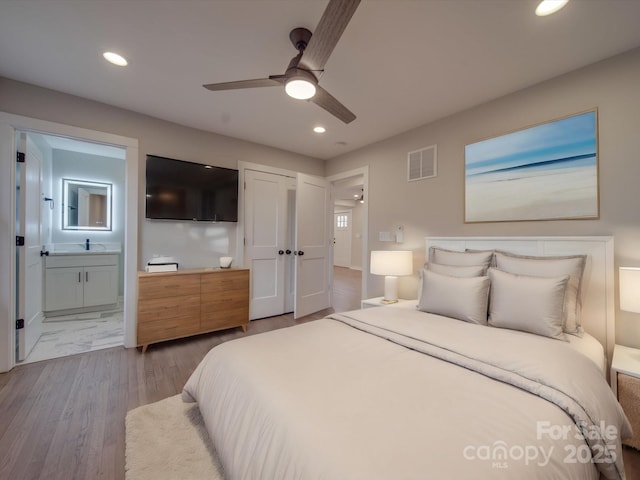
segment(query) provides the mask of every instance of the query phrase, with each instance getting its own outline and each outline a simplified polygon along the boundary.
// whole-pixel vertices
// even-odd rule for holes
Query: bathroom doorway
[[[0,168],[9,174],[0,178],[1,195],[0,210],[0,223],[9,226],[0,233],[0,250],[7,252],[0,257],[0,270],[7,274],[0,276],[0,333],[0,372],[8,371],[16,365],[19,352],[16,331],[27,325],[18,314],[18,296],[32,290],[29,286],[17,281],[19,273],[17,249],[20,227],[17,217],[16,153],[18,149],[17,132],[49,135],[67,140],[74,140],[104,146],[117,147],[125,151],[125,160],[121,162],[124,169],[124,182],[118,195],[124,205],[131,206],[123,209],[121,251],[119,260],[123,276],[118,278],[120,292],[123,311],[124,343],[126,347],[135,347],[135,308],[137,300],[136,286],[138,263],[137,243],[138,227],[138,182],[139,174],[138,143],[137,139],[6,113],[0,111]],[[92,270],[88,276],[93,280],[105,277],[104,272],[94,277]],[[86,238],[83,233],[76,232],[84,245]],[[47,209],[50,202],[45,200],[43,195],[41,204]],[[69,237],[72,246],[78,238]],[[51,222],[59,219],[57,215]]]
[[[25,318],[25,328],[16,330],[18,348],[16,362],[27,363],[117,346],[124,345],[124,318],[123,314],[124,280],[123,268],[124,222],[125,148],[42,133],[16,131],[16,142],[26,155],[26,161],[18,164],[16,177],[17,193],[17,229],[27,233],[27,239],[40,244],[34,247],[41,251],[41,265],[31,265],[31,270],[41,269],[27,280],[27,288],[18,295],[19,308],[26,312],[34,311],[34,305],[40,305],[41,324],[29,313]],[[21,225],[20,219],[32,209],[32,223],[39,219],[39,226],[30,228]],[[19,192],[26,178],[33,179],[27,192]],[[17,248],[18,265],[22,265],[20,256],[25,254],[25,248]],[[38,170],[37,174],[25,175],[27,169]],[[42,281],[42,286],[36,285],[38,276]]]

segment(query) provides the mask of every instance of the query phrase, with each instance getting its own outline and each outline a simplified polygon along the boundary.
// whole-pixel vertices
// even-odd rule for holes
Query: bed
[[[483,238],[427,238],[428,264],[437,264],[432,255],[437,249],[453,258],[469,259],[477,252],[491,251],[491,270],[456,281],[455,302],[441,302],[454,275],[424,271],[419,297],[416,303],[335,314],[321,320],[224,343],[210,351],[183,388],[183,400],[197,402],[228,479],[295,479],[552,478],[575,479],[624,478],[620,440],[630,434],[630,426],[604,378],[612,343],[613,247],[611,237]],[[502,279],[495,266],[495,248],[523,258],[584,256],[579,286],[583,299],[568,308],[570,275],[547,277],[519,274]],[[545,302],[535,302],[520,314],[510,317],[504,305],[520,297],[512,290],[502,299],[499,294],[512,283],[530,296],[544,285],[562,305],[555,307],[541,334],[511,328],[528,315],[535,315]],[[494,307],[485,306],[494,325],[473,322],[477,311],[472,296],[460,285],[490,283],[486,295]],[[574,335],[563,331],[570,323],[567,312],[584,307]],[[457,274],[468,265],[454,265]]]

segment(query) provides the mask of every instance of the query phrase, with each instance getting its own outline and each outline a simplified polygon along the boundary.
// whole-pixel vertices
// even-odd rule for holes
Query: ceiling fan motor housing
[[[308,29],[301,27],[291,30],[289,37],[294,47],[301,53],[302,53],[308,44],[312,34]]]

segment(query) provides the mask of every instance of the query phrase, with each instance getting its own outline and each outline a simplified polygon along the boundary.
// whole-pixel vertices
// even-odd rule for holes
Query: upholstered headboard
[[[566,237],[425,237],[426,255],[428,260],[429,248],[435,246],[447,249],[462,251],[466,249],[482,250],[497,249],[519,254],[545,256],[579,254],[587,254],[587,261],[583,279],[582,298],[582,327],[603,345],[610,366],[615,342],[614,268],[614,244],[612,236]]]

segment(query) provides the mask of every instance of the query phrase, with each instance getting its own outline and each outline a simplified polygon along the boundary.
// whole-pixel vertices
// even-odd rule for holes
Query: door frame
[[[15,135],[16,131],[30,132],[68,137],[86,141],[122,147],[126,149],[125,165],[125,205],[135,205],[135,208],[125,209],[124,263],[124,343],[127,348],[136,347],[136,323],[138,252],[138,215],[140,207],[139,196],[139,160],[137,139],[8,113],[0,111],[0,171],[7,173],[0,176],[0,248],[0,372],[7,372],[15,366],[16,276],[15,244],[16,226],[16,161],[15,154],[17,148]]]
[[[364,201],[362,215],[362,262],[361,299],[368,298],[368,282],[369,264],[368,260],[369,254],[368,240],[369,236],[368,214],[369,208],[369,166],[366,166],[343,172],[332,175],[325,178],[330,182],[332,198],[336,182],[342,181],[354,177],[362,176]],[[331,236],[334,234],[332,221],[331,226]],[[333,257],[330,262],[333,264]]]

